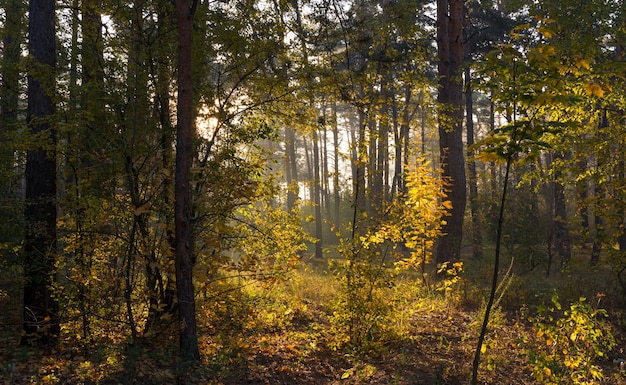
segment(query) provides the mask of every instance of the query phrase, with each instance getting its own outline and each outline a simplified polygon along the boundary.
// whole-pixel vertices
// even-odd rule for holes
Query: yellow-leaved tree
[[[341,285],[340,293],[334,305],[334,311],[331,320],[337,348],[347,347],[357,354],[366,353],[391,334],[389,327],[394,322],[389,322],[396,311],[393,301],[389,301],[390,290],[395,284],[395,279],[398,273],[404,270],[421,268],[424,279],[426,280],[425,265],[431,262],[434,245],[451,207],[450,203],[446,198],[444,184],[439,176],[439,171],[423,159],[418,159],[416,167],[407,172],[407,193],[392,203],[371,229],[361,236],[342,240],[338,250],[344,259],[330,262],[331,269]]]
[[[441,234],[441,229],[445,222],[445,217],[449,215],[452,205],[446,196],[444,183],[432,167],[429,162],[421,161],[416,167],[408,172],[407,179],[407,186],[408,190],[400,208],[400,223],[402,230],[402,237],[405,244],[411,251],[410,256],[400,259],[396,265],[401,266],[424,269],[426,264],[432,262],[432,254],[435,241]]]

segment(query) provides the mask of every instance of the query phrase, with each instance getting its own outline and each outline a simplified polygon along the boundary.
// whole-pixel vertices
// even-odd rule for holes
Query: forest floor
[[[90,344],[84,344],[72,332],[78,325],[68,326],[59,347],[47,352],[31,347],[19,347],[19,322],[14,310],[17,302],[7,295],[0,300],[0,385],[45,384],[170,384],[176,383],[236,385],[241,384],[292,384],[313,385],[336,384],[404,384],[408,385],[469,384],[480,321],[480,303],[469,299],[480,294],[462,283],[454,289],[461,294],[452,299],[436,294],[426,296],[407,281],[397,285],[389,295],[389,301],[404,301],[393,308],[396,313],[387,316],[377,339],[361,341],[358,348],[350,347],[345,331],[336,325],[338,284],[330,275],[316,269],[304,269],[284,282],[272,286],[252,285],[244,290],[226,292],[219,301],[199,300],[198,308],[199,340],[202,362],[192,367],[181,367],[176,360],[175,324],[153,335],[147,335],[130,344],[125,330],[94,330]],[[524,311],[526,293],[519,292],[528,284],[523,280],[513,281],[493,318],[480,366],[480,384],[538,384],[521,341],[537,333]],[[604,380],[594,383],[626,385],[626,373],[616,362],[626,357],[626,333],[623,312],[616,308],[608,316],[617,342],[607,355],[594,361],[604,372]]]

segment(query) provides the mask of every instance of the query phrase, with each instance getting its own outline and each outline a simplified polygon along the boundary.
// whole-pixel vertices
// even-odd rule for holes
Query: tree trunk
[[[326,211],[327,218],[330,218],[330,213],[329,184],[328,151],[327,141],[328,143],[327,127],[326,108],[324,104],[323,109],[323,121],[321,133],[321,145],[320,152],[322,167],[320,179],[321,187],[321,198],[322,204]]]
[[[356,152],[353,157],[354,169],[355,173],[354,182],[355,207],[353,221],[353,226],[356,230],[360,218],[366,213],[366,186],[365,169],[367,156],[366,137],[366,115],[364,111],[359,111],[358,126],[358,134],[356,146]],[[357,234],[360,232],[356,231],[354,232]]]
[[[558,179],[560,176],[560,172],[555,172],[554,191],[554,246],[560,262],[561,268],[565,268],[571,258],[571,243],[569,231],[567,225],[567,214],[565,196],[564,186]],[[564,155],[556,153],[553,159],[556,160],[563,159]]]
[[[595,203],[602,199],[602,195],[605,195],[600,183],[594,181],[594,207],[593,211],[594,219],[592,232],[588,225],[589,234],[592,238],[592,247],[590,261],[591,265],[596,265],[600,261],[601,245],[601,238],[603,226],[603,220],[598,211],[598,205]],[[598,127],[598,134],[602,140],[606,140],[605,135],[605,129],[609,127],[609,125],[606,108],[601,112],[601,115]],[[609,160],[603,156],[596,159],[596,169],[602,169],[602,164]],[[588,216],[587,218],[587,224],[589,224]]]
[[[74,183],[76,187],[74,213],[79,243],[75,258],[84,278],[77,283],[82,317],[85,347],[89,348],[88,343],[90,336],[90,324],[88,312],[90,308],[89,293],[91,288],[83,282],[89,282],[91,261],[89,254],[84,251],[90,241],[83,232],[85,203],[81,198],[87,196],[86,192],[87,188],[91,193],[100,194],[102,186],[107,183],[102,179],[98,179],[98,173],[94,173],[95,165],[93,153],[100,150],[97,139],[102,136],[103,130],[106,126],[104,77],[103,64],[103,44],[101,26],[101,17],[97,10],[99,6],[92,0],[82,0],[80,4],[82,39],[80,59],[82,71],[80,103],[74,90],[77,83],[75,72],[78,67],[77,58],[79,52],[72,52],[70,77],[74,77],[70,81],[70,108],[72,112],[80,113],[81,118],[79,123],[82,127],[76,134],[68,137],[69,144],[76,154],[78,162],[78,172],[74,173]],[[78,14],[74,16],[76,22],[72,29],[72,40],[78,39]],[[133,336],[137,333],[135,329],[131,327]],[[134,318],[129,315],[129,319]]]
[[[295,132],[292,128],[286,127],[285,130],[286,163],[285,168],[286,168],[287,184],[287,207],[288,211],[292,211],[297,203],[299,188],[297,170],[297,163],[295,147],[295,141],[296,139]]]
[[[394,167],[395,171],[394,182],[394,186],[396,187],[397,193],[401,195],[406,193],[406,177],[405,173],[408,166],[408,146],[411,114],[411,102],[412,92],[410,84],[406,84],[404,88],[404,105],[399,126],[399,131],[395,135],[395,160]]]
[[[323,257],[322,250],[323,243],[322,224],[321,192],[320,169],[320,153],[318,133],[317,128],[313,128],[313,153],[314,183],[313,193],[314,193],[313,201],[314,205],[315,221],[315,236],[318,240],[315,244],[315,257],[320,259]]]
[[[467,146],[467,154],[469,181],[469,196],[472,226],[472,246],[473,258],[478,259],[482,259],[483,255],[482,248],[482,242],[481,223],[479,213],[480,210],[478,200],[477,176],[476,163],[474,156],[474,151],[470,149],[474,142],[473,102],[473,93],[471,81],[471,72],[469,66],[466,66],[465,73],[466,126]]]
[[[3,51],[2,66],[2,77],[0,91],[0,113],[3,131],[8,127],[13,127],[16,123],[18,106],[19,84],[21,47],[22,42],[24,10],[20,1],[9,1],[5,9],[5,19],[4,32],[2,38]],[[12,161],[7,163],[12,165]]]
[[[314,195],[315,195],[313,182],[314,174],[312,162],[313,162],[308,143],[306,136],[303,139],[303,144],[305,152],[306,167],[307,173],[307,179],[308,193],[309,203],[314,202]]]
[[[365,192],[365,197],[367,201],[368,217],[373,218],[377,216],[378,206],[377,208],[379,192],[377,187],[382,184],[382,176],[379,180],[377,157],[377,148],[378,136],[377,123],[373,116],[374,114],[370,112],[367,126],[369,133],[368,152],[366,157],[367,161],[367,170],[366,174],[367,180],[367,188]]]
[[[551,181],[542,185],[542,191],[546,205],[546,209],[549,215],[549,224],[546,235],[547,256],[546,269],[546,276],[550,276],[552,269],[553,259],[553,245],[555,225],[554,216],[554,189],[555,191],[554,181]],[[552,152],[546,152],[543,157],[545,165],[542,166],[542,157],[538,158],[538,166],[541,170],[543,168],[547,170],[551,167],[552,159]]]
[[[383,75],[384,80],[381,85],[381,105],[379,113],[376,147],[375,153],[376,157],[374,160],[376,164],[375,166],[371,196],[373,207],[372,213],[377,216],[381,216],[384,211],[388,192],[388,181],[389,165],[388,158],[390,109],[389,100],[390,89],[387,79],[388,75]]]
[[[336,234],[338,232],[341,221],[340,214],[340,202],[339,169],[339,140],[337,110],[337,106],[335,102],[332,103],[332,121],[333,143],[334,148],[333,157],[334,170],[333,177],[333,185],[334,203],[333,216],[335,232]]]
[[[176,16],[178,31],[178,91],[175,182],[175,258],[177,290],[180,325],[180,347],[182,359],[189,361],[199,360],[199,355],[196,326],[195,300],[192,273],[191,200],[191,167],[193,156],[193,106],[192,83],[192,49],[193,15],[192,0],[176,0]]]
[[[56,132],[50,121],[55,112],[55,106],[53,100],[56,59],[55,24],[55,2],[51,0],[31,0],[29,4],[29,53],[34,60],[32,71],[28,77],[28,95],[27,118],[31,133],[38,138],[38,146],[27,152],[25,175],[26,186],[25,209],[26,228],[24,246],[25,259],[24,264],[25,283],[24,294],[24,335],[21,342],[26,345],[32,338],[41,343],[50,344],[54,342],[60,331],[58,305],[51,286],[54,281],[54,269],[56,253]]]
[[[24,39],[25,31],[24,15],[27,11],[21,1],[10,1],[5,7],[5,23],[2,37],[3,55],[1,63],[0,103],[0,193],[3,198],[0,202],[0,210],[6,219],[0,223],[0,242],[22,242],[21,235],[13,230],[17,220],[21,218],[21,209],[22,192],[20,181],[23,177],[23,169],[15,167],[15,144],[12,135],[17,131],[20,85],[20,69],[21,45]]]
[[[462,34],[463,28],[463,0],[437,0],[437,32],[438,54],[439,90],[438,98],[439,110],[438,117],[440,153],[443,177],[448,184],[448,198],[452,204],[450,216],[446,218],[446,223],[442,228],[443,236],[439,239],[436,257],[436,263],[459,260],[461,247],[464,215],[466,203],[466,184],[464,152],[462,137],[462,123],[463,117],[462,98],[461,65],[463,54]]]
[[[170,250],[175,250],[175,236],[172,225],[174,220],[171,209],[173,180],[169,172],[172,168],[173,150],[173,133],[170,112],[170,83],[171,77],[169,64],[170,60],[169,52],[165,49],[159,49],[156,55],[156,66],[153,70],[152,76],[156,79],[154,102],[154,113],[161,129],[160,142],[162,177],[163,220],[166,226],[165,239]],[[152,260],[148,259],[146,265],[147,286],[150,291],[149,311],[144,328],[144,335],[150,331],[164,313],[174,314],[176,308],[175,303],[176,294],[175,279],[169,266],[170,254],[166,253],[167,262],[160,265],[155,256],[151,254]],[[160,1],[156,3],[158,20],[171,20],[171,15],[168,11],[168,7]],[[168,38],[170,23],[158,23],[157,29],[159,38],[164,40]]]

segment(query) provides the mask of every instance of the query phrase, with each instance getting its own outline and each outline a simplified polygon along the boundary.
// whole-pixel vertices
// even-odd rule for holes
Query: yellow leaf
[[[487,349],[487,347],[484,343],[481,347],[481,353],[485,353]]]
[[[604,91],[601,86],[595,83],[588,83],[586,84],[585,85],[585,90],[587,94],[587,95],[591,96],[592,95],[597,97],[602,98],[604,94]]]
[[[486,163],[487,162],[492,162],[501,161],[502,159],[503,158],[494,152],[486,151],[485,151],[478,153],[475,157],[476,159]]]
[[[584,59],[580,59],[582,60],[578,60],[576,63],[577,68],[579,68],[590,69],[590,65],[588,61]]]
[[[522,31],[527,30],[525,29],[530,28],[530,24],[528,23],[520,25],[519,25],[513,28],[510,33],[511,37],[516,38],[520,38],[523,36],[518,32]]]
[[[553,31],[545,27],[540,27],[539,29],[538,27],[538,32],[542,34],[546,39],[549,39],[553,37],[554,35]]]
[[[554,46],[550,45],[546,45],[538,48],[539,53],[542,55],[546,55],[548,56],[553,55],[556,53],[556,49]]]

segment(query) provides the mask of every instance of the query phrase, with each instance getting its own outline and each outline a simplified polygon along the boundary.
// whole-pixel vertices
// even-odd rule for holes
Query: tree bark
[[[160,135],[161,169],[163,170],[161,191],[163,204],[163,220],[166,225],[165,238],[170,251],[175,249],[175,235],[173,227],[172,193],[173,181],[169,171],[172,167],[174,135],[170,113],[170,85],[171,81],[170,60],[170,52],[162,46],[156,54],[152,76],[156,79],[155,88],[156,93],[154,97],[154,118],[158,121],[161,131]],[[173,273],[168,264],[160,267],[156,255],[152,252],[145,265],[146,271],[147,287],[150,292],[148,316],[144,328],[144,336],[156,325],[163,314],[174,314],[176,310],[176,291]],[[170,36],[172,14],[169,11],[169,6],[162,2],[156,2],[158,21],[168,20],[168,23],[160,22],[157,27],[157,34],[160,41],[165,42]],[[172,256],[169,253],[166,255],[168,262]]]
[[[372,214],[378,217],[384,212],[387,199],[389,184],[388,186],[389,163],[388,157],[389,138],[390,116],[390,106],[389,102],[390,88],[388,80],[389,74],[384,74],[381,86],[380,115],[378,121],[377,137],[375,155],[375,166],[371,196],[373,207]]]
[[[366,214],[366,180],[365,173],[367,156],[366,135],[366,113],[363,111],[359,111],[358,124],[358,134],[356,146],[356,150],[353,156],[354,174],[354,192],[355,206],[353,222],[353,226],[356,230],[357,223],[362,216]],[[352,232],[359,234],[358,230]]]
[[[408,167],[408,146],[411,116],[413,115],[411,111],[412,97],[412,92],[410,83],[404,86],[404,104],[400,120],[399,131],[395,133],[395,162],[394,167],[395,171],[394,180],[394,185],[398,194],[402,195],[406,193],[406,170]],[[395,196],[394,191],[392,187],[392,196]]]
[[[19,67],[23,29],[23,24],[24,10],[20,2],[16,1],[9,1],[5,9],[5,24],[4,33],[2,37],[3,52],[2,65],[2,77],[0,91],[0,112],[3,129],[16,123],[17,116],[19,88]]]
[[[175,255],[176,277],[180,327],[180,345],[181,355],[184,360],[190,361],[199,360],[199,353],[196,326],[195,299],[192,272],[191,201],[191,165],[193,157],[192,145],[194,136],[193,127],[192,63],[193,4],[191,0],[176,0],[176,16],[178,31],[178,87],[176,153],[175,180]]]
[[[333,101],[332,108],[332,121],[333,143],[334,148],[333,159],[334,168],[333,179],[334,208],[333,210],[334,214],[333,216],[335,233],[337,233],[339,229],[341,221],[340,216],[340,201],[339,170],[339,141],[337,109],[337,105]]]
[[[442,228],[443,236],[439,239],[436,256],[436,263],[459,260],[462,239],[463,223],[466,201],[466,184],[464,152],[462,137],[462,119],[463,121],[461,66],[463,55],[462,33],[463,29],[463,0],[437,0],[437,33],[438,55],[439,91],[438,98],[439,110],[438,117],[440,153],[443,177],[448,184],[447,190],[449,199],[452,204],[450,214]]]
[[[322,170],[320,178],[320,182],[322,187],[322,204],[326,211],[327,218],[330,219],[331,215],[329,178],[328,155],[328,132],[327,125],[328,121],[326,117],[326,108],[324,105],[323,110],[323,124],[321,132],[321,154]]]
[[[320,153],[318,133],[318,129],[314,128],[312,133],[313,149],[313,153],[314,183],[313,193],[314,193],[313,201],[314,205],[315,221],[315,236],[318,240],[315,244],[315,257],[321,259],[323,256],[322,249],[323,243],[322,222],[321,198],[320,163]]]
[[[554,191],[554,246],[560,262],[562,270],[568,264],[571,258],[571,243],[569,231],[567,225],[567,211],[566,206],[564,186],[558,179],[560,176],[560,172],[555,172]],[[556,153],[553,159],[558,160],[564,158],[563,154]]]
[[[476,163],[474,156],[474,151],[470,148],[474,143],[473,101],[473,91],[471,81],[471,72],[469,66],[465,70],[465,85],[466,125],[467,147],[467,156],[469,180],[469,195],[472,229],[472,246],[473,258],[478,259],[482,259],[483,255],[482,246],[482,242],[481,223],[479,213],[480,210],[478,200],[478,195]]]
[[[364,192],[367,203],[367,213],[369,218],[374,218],[377,216],[378,206],[377,208],[378,202],[377,198],[380,194],[377,187],[382,186],[382,176],[379,177],[377,165],[378,135],[377,121],[374,118],[374,113],[370,113],[368,117],[367,126],[369,133],[368,139],[369,139],[368,145],[367,166],[366,176],[367,180],[367,188]]]
[[[21,218],[21,205],[17,202],[21,201],[23,192],[19,182],[23,177],[22,170],[15,168],[15,146],[12,136],[17,131],[20,84],[19,86],[21,46],[25,32],[24,15],[27,11],[21,1],[9,1],[4,8],[5,13],[4,30],[2,36],[3,55],[1,63],[0,109],[0,190],[3,198],[0,204],[0,209],[6,218]],[[21,236],[14,231],[15,220],[5,220],[0,225],[0,242],[22,242]]]
[[[32,339],[45,344],[53,344],[59,334],[60,330],[57,301],[52,292],[51,286],[54,281],[54,269],[56,253],[56,132],[50,121],[55,112],[55,106],[53,100],[56,59],[55,24],[55,0],[31,0],[29,4],[29,53],[33,59],[28,78],[28,94],[27,121],[30,127],[31,134],[38,138],[37,147],[27,152],[25,175],[26,189],[25,213],[26,225],[24,248],[25,259],[24,264],[25,283],[24,294],[24,335],[21,342],[27,345]]]
[[[295,147],[295,142],[296,138],[294,129],[287,127],[285,129],[286,164],[285,166],[286,170],[287,184],[287,207],[288,211],[292,211],[296,205],[299,193],[298,194],[299,188],[297,170],[297,163]]]

